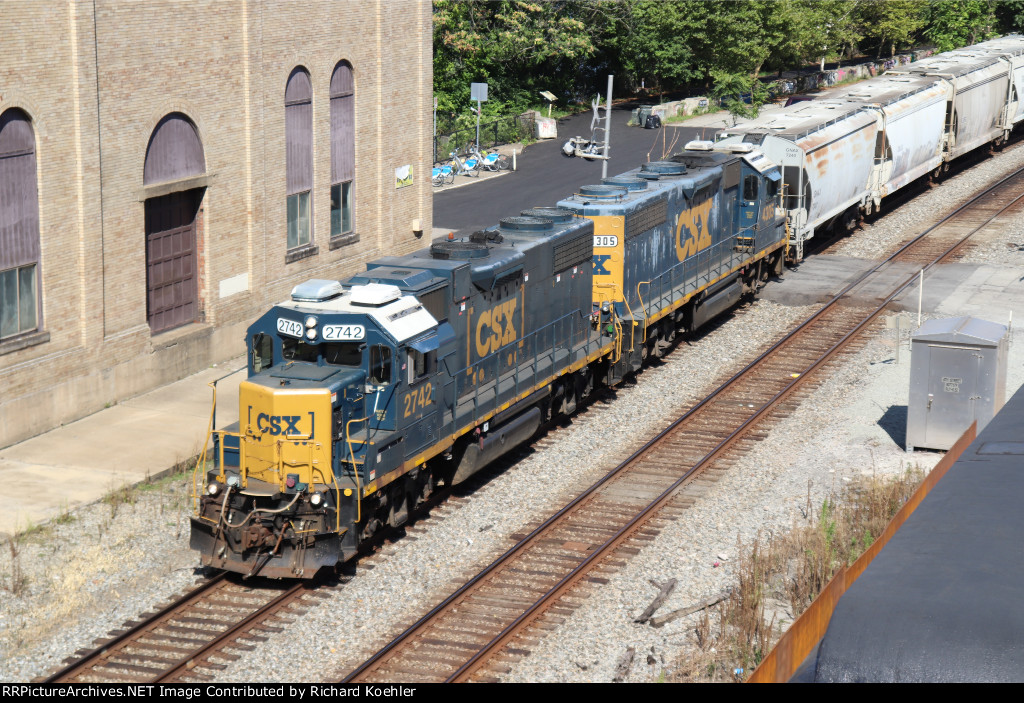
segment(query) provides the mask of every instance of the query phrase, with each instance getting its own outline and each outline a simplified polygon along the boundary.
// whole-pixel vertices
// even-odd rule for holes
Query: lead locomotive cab
[[[356,531],[367,530],[363,499],[384,470],[398,466],[404,438],[392,436],[400,424],[407,429],[436,402],[437,353],[444,338],[437,321],[414,296],[403,295],[396,286],[373,284],[344,288],[339,282],[314,280],[294,288],[291,300],[277,305],[248,329],[249,374],[239,387],[239,423],[213,432],[214,458],[192,522],[191,547],[201,552],[203,564],[245,573],[276,577],[309,577],[354,555],[360,538]]]

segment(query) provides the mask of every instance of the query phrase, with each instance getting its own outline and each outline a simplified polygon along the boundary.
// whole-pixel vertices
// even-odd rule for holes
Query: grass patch
[[[126,483],[109,491],[102,499],[102,502],[110,506],[110,518],[113,519],[116,515],[118,510],[122,505],[135,504],[138,498],[139,488],[134,484]]]
[[[760,535],[749,545],[736,544],[740,555],[736,580],[728,596],[715,608],[703,610],[693,630],[697,648],[677,663],[671,680],[679,682],[720,682],[745,680],[767,654],[789,624],[805,610],[841,566],[851,564],[869,547],[921,482],[925,474],[914,466],[893,477],[883,478],[869,477],[854,482],[841,493],[829,495],[820,506],[811,506],[810,485],[803,518],[786,533],[765,538]]]
[[[721,112],[726,112],[725,110],[717,109],[713,109],[709,108],[699,108],[691,114],[670,116],[664,119],[664,122],[670,124],[681,123],[699,116]]]
[[[60,513],[50,521],[54,524],[61,525],[70,524],[76,520],[75,515],[71,513],[67,500],[63,501]]]
[[[10,572],[5,584],[6,589],[14,596],[19,596],[23,594],[27,587],[28,583],[28,579],[21,564],[22,538],[22,534],[7,535],[7,539],[10,558]]]

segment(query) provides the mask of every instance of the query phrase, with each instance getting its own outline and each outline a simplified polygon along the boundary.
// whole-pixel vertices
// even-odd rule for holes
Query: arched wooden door
[[[147,319],[154,334],[197,321],[199,316],[198,283],[197,217],[205,188],[191,188],[145,200],[146,273],[147,285]],[[163,118],[154,131],[147,150],[143,183],[147,186],[180,181],[205,174],[204,152],[194,125],[183,115],[175,113]]]

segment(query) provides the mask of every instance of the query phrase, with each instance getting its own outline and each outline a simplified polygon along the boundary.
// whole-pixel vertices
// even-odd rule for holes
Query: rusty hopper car
[[[791,259],[802,260],[805,242],[840,219],[851,224],[856,213],[869,199],[878,127],[875,116],[865,111],[861,103],[842,98],[800,103],[778,112],[773,112],[742,126],[724,131],[719,135],[722,144],[750,143],[757,146],[768,158],[782,166],[783,171],[785,208],[789,219]]]
[[[348,281],[309,280],[247,330],[248,377],[239,388],[239,424],[213,430],[214,467],[196,476],[196,512],[192,519],[191,544],[206,565],[251,575],[305,578],[347,559],[383,525],[398,526],[439,484],[455,485],[526,439],[553,413],[570,413],[599,384],[614,384],[639,367],[650,352],[661,354],[678,329],[691,329],[730,306],[743,291],[754,292],[770,266],[779,266],[785,245],[784,224],[777,206],[778,168],[750,147],[715,150],[705,142],[669,163],[650,164],[622,176],[593,197],[581,194],[558,208],[538,208],[467,237],[437,240],[428,248],[407,256],[382,258]],[[593,257],[595,247],[617,256],[614,275]]]

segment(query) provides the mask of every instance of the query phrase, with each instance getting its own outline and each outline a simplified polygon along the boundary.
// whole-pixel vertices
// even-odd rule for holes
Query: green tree
[[[976,43],[996,36],[997,32],[996,3],[986,0],[943,0],[931,4],[928,9],[928,26],[924,33],[928,40],[935,44],[937,51],[947,51]]]
[[[1024,0],[1004,0],[996,5],[996,14],[998,23],[997,28],[998,33],[1003,34],[1024,32]]]
[[[440,111],[461,111],[469,107],[470,82],[488,82],[490,102],[485,104],[488,113],[500,112],[507,104],[520,105],[536,100],[534,92],[543,81],[543,87],[558,89],[571,82],[581,61],[592,55],[595,49],[589,30],[580,18],[589,2],[527,2],[519,0],[488,2],[481,0],[435,0],[433,7],[434,51],[434,85]]]
[[[641,80],[646,84],[676,88],[692,81],[705,78],[707,70],[707,58],[710,42],[709,25],[712,8],[705,2],[663,2],[656,0],[640,0],[633,2],[616,3],[621,10],[615,34],[607,39],[609,46],[618,53],[622,69],[634,89],[639,87]]]
[[[732,117],[734,127],[740,118],[752,119],[758,116],[761,107],[769,98],[767,87],[758,80],[745,73],[731,73],[727,71],[712,69],[711,74],[714,84],[710,95],[721,102],[722,106],[727,109]]]
[[[794,29],[795,36],[800,52],[799,57],[802,61],[817,60],[820,66],[818,70],[824,70],[827,59],[831,56],[841,57],[845,54],[854,52],[863,35],[860,26],[860,0],[804,0],[799,3],[798,16],[799,20]]]
[[[792,41],[792,31],[796,10],[794,3],[789,0],[751,0],[747,2],[712,3],[713,11],[709,23],[710,33],[713,38],[710,71],[733,73],[747,73],[755,79],[762,69],[774,56],[788,51]]]
[[[876,40],[880,57],[887,46],[890,56],[894,56],[898,47],[908,47],[913,43],[918,31],[926,24],[927,3],[916,0],[880,0],[863,4],[861,20],[865,37]]]

